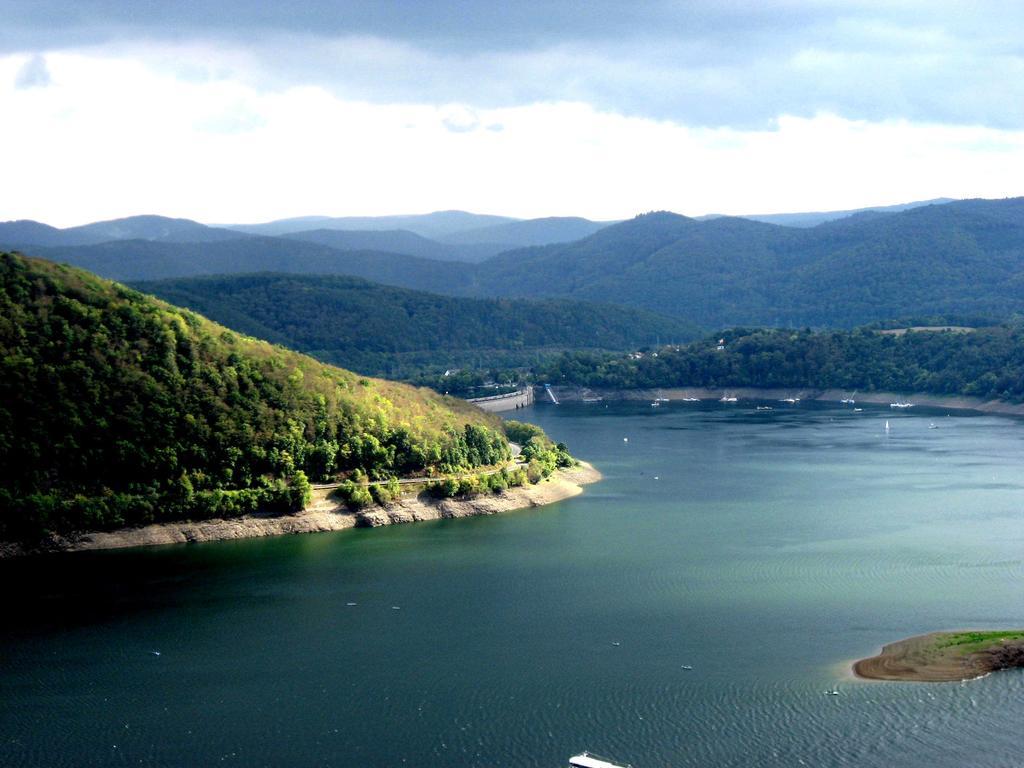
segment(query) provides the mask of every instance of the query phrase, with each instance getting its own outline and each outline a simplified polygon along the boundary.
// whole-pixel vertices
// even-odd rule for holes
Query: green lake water
[[[1006,766],[1023,764],[1024,671],[1001,672],[968,684],[878,684],[848,679],[849,662],[893,640],[937,629],[1024,627],[1024,422],[1003,417],[801,404],[758,413],[751,404],[606,404],[536,406],[515,416],[535,421],[606,475],[581,496],[555,505],[498,516],[333,533],[0,561],[6,605],[0,625],[0,766],[418,766],[556,768],[583,748],[646,768],[654,766]]]

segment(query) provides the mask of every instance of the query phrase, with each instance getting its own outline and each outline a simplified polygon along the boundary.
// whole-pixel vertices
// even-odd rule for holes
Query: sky
[[[522,217],[578,215],[607,221],[655,209],[690,215],[835,210],[943,197],[1009,197],[1024,194],[1024,2],[696,0],[690,2],[361,0],[299,3],[177,0],[0,0],[0,220],[28,218],[62,226],[143,213],[187,217],[210,223],[242,223],[305,215],[387,215],[458,209]]]

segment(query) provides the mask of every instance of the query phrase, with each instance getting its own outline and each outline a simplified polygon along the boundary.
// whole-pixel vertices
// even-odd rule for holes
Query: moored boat
[[[570,768],[633,768],[629,764],[613,762],[584,751],[578,755],[574,756],[569,759],[569,764]]]

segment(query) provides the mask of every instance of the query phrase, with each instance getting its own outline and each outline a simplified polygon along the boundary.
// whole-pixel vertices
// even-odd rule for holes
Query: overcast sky
[[[374,215],[454,208],[518,216],[581,215],[599,219],[628,217],[644,210],[667,209],[691,215],[838,209],[939,197],[1006,197],[1024,192],[1024,2],[868,2],[705,0],[690,2],[441,2],[437,0],[273,2],[132,0],[0,0],[0,219],[31,218],[62,226],[139,213],[158,213],[214,222],[244,222],[299,215]]]

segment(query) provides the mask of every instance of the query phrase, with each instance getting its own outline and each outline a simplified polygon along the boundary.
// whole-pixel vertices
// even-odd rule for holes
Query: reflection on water
[[[1024,713],[1024,672],[1005,672],[965,685],[868,684],[845,678],[846,663],[898,638],[938,628],[1024,626],[1023,423],[998,417],[814,406],[755,411],[753,406],[670,403],[663,407],[604,404],[533,408],[525,414],[599,466],[607,478],[578,498],[554,506],[495,517],[323,534],[0,562],[7,598],[0,626],[0,765],[559,766],[580,748],[617,756],[638,766],[783,765],[913,766],[1010,765],[1018,760],[1017,732]]]

